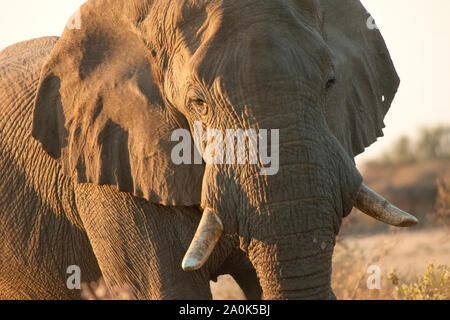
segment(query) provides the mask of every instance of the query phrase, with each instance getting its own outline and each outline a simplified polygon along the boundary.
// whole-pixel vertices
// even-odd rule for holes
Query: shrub
[[[432,264],[428,264],[426,274],[418,276],[416,281],[409,284],[400,284],[401,281],[394,271],[388,275],[388,278],[395,287],[392,294],[394,299],[399,300],[446,300],[450,299],[450,267],[443,265],[436,267]]]

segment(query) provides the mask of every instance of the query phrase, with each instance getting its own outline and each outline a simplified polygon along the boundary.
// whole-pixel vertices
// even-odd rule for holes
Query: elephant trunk
[[[303,299],[319,299],[323,300],[332,299],[336,299],[330,285],[332,268],[331,264],[334,244],[326,233],[315,232],[311,232],[301,235],[289,235],[281,239],[269,241],[267,239],[260,241],[253,241],[249,251],[249,256],[256,270],[263,293],[263,299],[275,300],[284,299],[294,300]]]
[[[347,169],[352,171],[346,173],[348,179],[353,173],[353,180],[345,179],[341,176],[332,176],[322,165],[300,162],[295,165],[291,164],[280,167],[279,176],[275,176],[271,179],[266,192],[268,201],[263,205],[255,209],[253,214],[247,214],[250,220],[248,225],[250,240],[247,249],[250,259],[256,270],[263,292],[263,299],[331,299],[335,298],[331,288],[332,257],[336,236],[339,230],[343,216],[350,211],[360,183],[360,178],[355,168],[340,168],[344,171]],[[341,186],[339,179],[346,181]]]

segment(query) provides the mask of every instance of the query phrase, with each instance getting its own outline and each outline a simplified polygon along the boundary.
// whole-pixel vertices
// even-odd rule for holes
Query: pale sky
[[[440,124],[450,124],[450,0],[361,0],[373,16],[384,37],[401,80],[401,85],[393,104],[385,120],[385,137],[380,139],[357,158],[358,162],[377,156],[399,136],[405,134],[414,136],[419,127]],[[17,42],[48,35],[60,35],[68,19],[85,0],[16,0],[12,1],[0,0],[0,49]]]

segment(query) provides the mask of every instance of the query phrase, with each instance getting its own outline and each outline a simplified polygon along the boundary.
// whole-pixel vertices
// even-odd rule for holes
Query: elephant
[[[354,207],[374,218],[394,226],[407,227],[419,223],[415,217],[395,207],[365,185],[353,158],[382,136],[383,122],[399,85],[399,78],[379,29],[368,27],[369,14],[358,0],[172,0],[89,0],[79,9],[79,24],[67,26],[60,37],[45,37],[19,43],[3,50],[0,54],[0,294],[1,299],[80,299],[80,290],[68,287],[68,267],[78,265],[82,283],[103,278],[108,288],[130,286],[135,299],[211,299],[210,282],[223,274],[231,274],[249,299],[335,299],[331,284],[333,251],[342,221]],[[259,158],[253,163],[227,163],[208,161],[175,163],[172,153],[178,142],[172,138],[177,129],[194,135],[196,122],[202,131],[247,130],[279,132],[277,141],[272,137],[272,152],[278,151],[278,167],[275,174],[261,174],[267,164]],[[212,140],[203,139],[200,148],[212,144]]]

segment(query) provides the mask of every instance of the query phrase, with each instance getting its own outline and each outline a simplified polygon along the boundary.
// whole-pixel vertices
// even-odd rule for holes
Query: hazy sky
[[[384,37],[401,80],[401,86],[386,119],[385,137],[380,139],[366,151],[363,156],[358,157],[358,162],[378,155],[397,137],[402,134],[414,134],[422,126],[437,124],[450,124],[450,0],[363,0],[362,2],[373,16]],[[17,42],[45,35],[59,35],[68,19],[85,0],[19,0],[9,1],[1,0],[0,9],[0,49]]]

